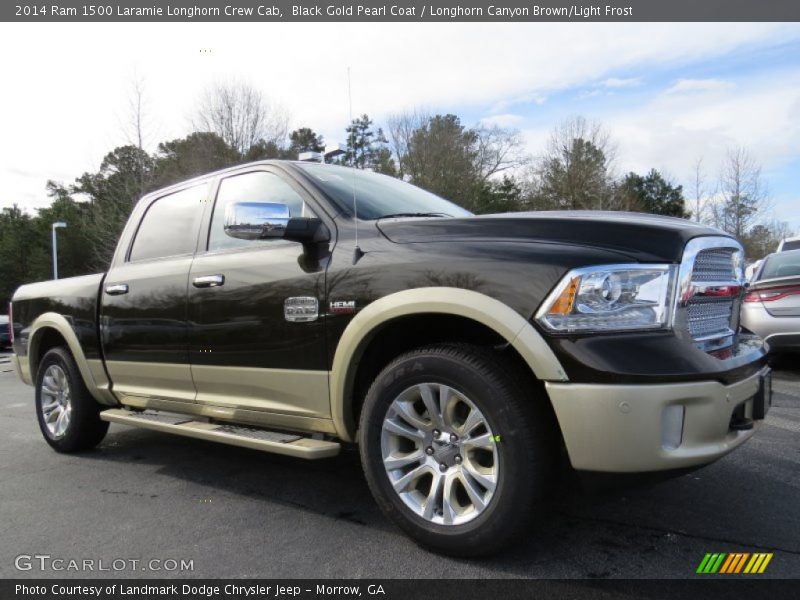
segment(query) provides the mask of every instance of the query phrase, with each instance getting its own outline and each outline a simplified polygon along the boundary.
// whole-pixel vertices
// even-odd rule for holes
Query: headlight
[[[670,265],[608,265],[571,270],[563,279],[542,305],[536,316],[537,321],[547,329],[557,332],[599,332],[665,328],[671,323],[672,301],[676,268]]]

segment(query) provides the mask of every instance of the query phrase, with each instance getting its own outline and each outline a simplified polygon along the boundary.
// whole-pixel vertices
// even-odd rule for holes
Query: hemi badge
[[[329,305],[330,309],[330,313],[335,314],[351,314],[356,312],[356,303],[353,299],[349,301],[332,301]]]
[[[284,303],[284,312],[285,320],[289,322],[311,322],[317,320],[319,313],[319,304],[317,298],[313,297],[288,297]]]

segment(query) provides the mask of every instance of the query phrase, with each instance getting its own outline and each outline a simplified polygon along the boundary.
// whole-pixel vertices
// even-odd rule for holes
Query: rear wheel
[[[67,453],[93,448],[104,438],[109,426],[107,422],[101,421],[99,417],[100,407],[88,392],[73,358],[66,349],[58,347],[48,351],[42,359],[38,371],[36,390],[36,408],[39,425],[45,440],[57,451]]]
[[[382,510],[416,541],[435,550],[458,556],[473,556],[494,553],[526,534],[536,508],[536,500],[542,498],[549,488],[549,477],[554,459],[552,423],[539,398],[532,397],[502,365],[495,354],[480,347],[443,345],[417,350],[397,358],[381,372],[369,390],[362,413],[359,433],[362,462],[370,488]]]

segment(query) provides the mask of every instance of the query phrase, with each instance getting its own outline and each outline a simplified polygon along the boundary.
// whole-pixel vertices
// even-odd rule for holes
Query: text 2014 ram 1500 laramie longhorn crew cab
[[[549,484],[552,468],[562,454],[578,470],[621,473],[685,468],[712,462],[746,441],[769,406],[769,373],[761,341],[738,331],[743,252],[735,238],[684,220],[618,213],[564,212],[474,216],[456,205],[399,180],[368,172],[312,163],[260,162],[210,174],[149,194],[136,204],[107,273],[21,286],[12,299],[15,361],[22,380],[35,385],[38,420],[46,441],[58,451],[73,452],[99,444],[110,421],[315,460],[337,454],[341,443],[358,442],[368,484],[382,510],[417,541],[441,551],[463,555],[489,553],[520,536]]]

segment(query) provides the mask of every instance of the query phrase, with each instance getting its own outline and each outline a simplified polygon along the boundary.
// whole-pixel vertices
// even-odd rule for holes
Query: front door
[[[297,417],[329,418],[328,380],[322,308],[326,261],[308,261],[302,244],[279,239],[250,241],[226,236],[223,226],[226,206],[235,202],[272,202],[288,205],[291,217],[314,216],[316,212],[302,189],[279,172],[268,167],[260,167],[254,170],[225,177],[220,181],[209,223],[205,251],[199,251],[193,263],[189,280],[190,358],[198,403]],[[291,318],[292,303],[318,303],[319,316],[311,321],[300,322]]]
[[[197,242],[208,186],[201,184],[157,198],[147,207],[128,251],[109,271],[101,292],[101,336],[106,364],[115,393],[134,402],[136,398],[162,398],[193,403],[195,394],[188,357],[187,291],[190,268]]]

